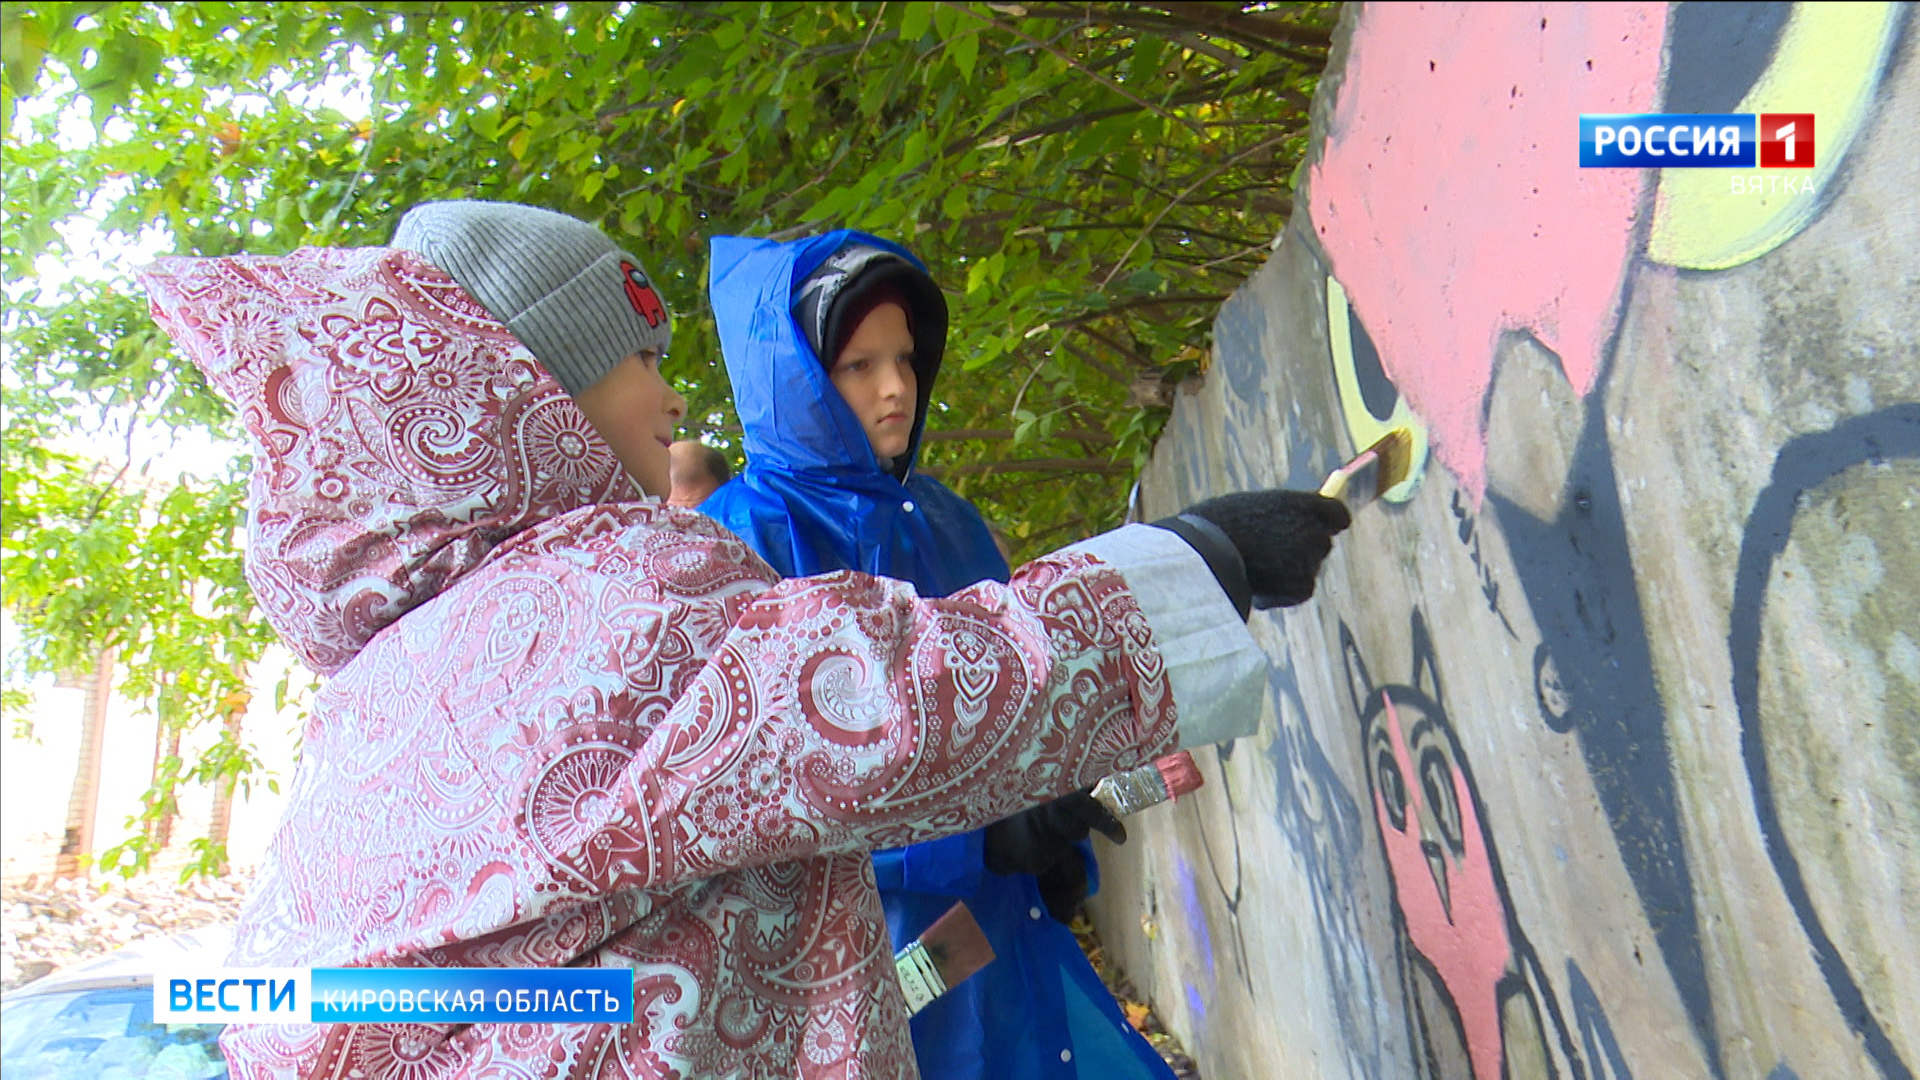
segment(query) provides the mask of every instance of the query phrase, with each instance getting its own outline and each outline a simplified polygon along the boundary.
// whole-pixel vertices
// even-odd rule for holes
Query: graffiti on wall
[[[1680,4],[1601,6],[1498,11],[1436,6],[1361,22],[1337,113],[1352,118],[1330,141],[1314,177],[1315,231],[1337,274],[1349,274],[1353,312],[1379,311],[1380,364],[1417,414],[1433,417],[1440,457],[1468,493],[1485,491],[1488,411],[1503,337],[1521,331],[1552,359],[1584,410],[1557,513],[1544,521],[1495,489],[1492,503],[1541,638],[1535,654],[1535,696],[1546,724],[1576,735],[1657,943],[1716,1074],[1723,1074],[1663,708],[1643,619],[1604,413],[1610,356],[1638,243],[1642,173],[1548,169],[1538,154],[1565,155],[1577,112],[1642,111],[1653,105],[1662,45],[1669,45],[1667,109],[1753,111],[1789,100],[1827,104],[1821,182],[1833,176],[1864,116],[1897,26],[1893,5]],[[1670,170],[1654,207],[1652,257],[1689,267],[1730,267],[1773,249],[1812,219],[1816,197],[1735,201],[1680,189],[1705,174]],[[1845,1013],[1889,1076],[1907,1073],[1821,933],[1809,902],[1795,901]],[[1531,113],[1532,122],[1490,124],[1472,140],[1446,125],[1408,127],[1388,120],[1450,101],[1449,117],[1494,118],[1504,82],[1509,113]],[[1422,79],[1418,61],[1442,40],[1456,44],[1449,77],[1430,56]],[[1795,891],[1789,848],[1777,840],[1770,846],[1790,893]],[[1394,137],[1433,139],[1432,145],[1389,150]],[[1436,226],[1433,204],[1454,207]]]
[[[1348,1076],[1625,1078],[1635,1074],[1912,1076],[1920,1057],[1920,977],[1904,959],[1920,943],[1920,560],[1920,365],[1909,328],[1920,320],[1920,228],[1887,194],[1920,190],[1920,170],[1896,149],[1920,129],[1920,84],[1911,10],[1894,4],[1364,5],[1346,14],[1343,53],[1323,86],[1307,192],[1278,256],[1222,310],[1215,337],[1217,387],[1177,408],[1151,471],[1168,506],[1254,485],[1312,486],[1331,464],[1395,426],[1415,433],[1416,475],[1346,541],[1399,548],[1394,590],[1349,583],[1326,627],[1286,623],[1271,682],[1275,723],[1260,759],[1274,776],[1272,822],[1305,886],[1322,990]],[[1571,169],[1579,112],[1818,112],[1817,169],[1793,192],[1729,201],[1726,175],[1709,170],[1652,173]],[[1245,866],[1267,832],[1244,826],[1231,747],[1218,752],[1227,824],[1197,838],[1232,935],[1237,994],[1271,996],[1247,956]],[[1574,870],[1606,885],[1590,919],[1551,882]],[[1669,1052],[1677,1036],[1699,1056],[1682,1065]],[[1798,928],[1781,942],[1776,910]],[[1564,829],[1519,828],[1544,816]]]
[[[1809,741],[1802,716],[1763,701],[1762,676],[1769,630],[1774,650],[1798,651],[1795,629],[1766,619],[1766,594],[1794,536],[1803,528],[1815,528],[1836,493],[1819,498],[1822,489],[1850,490],[1864,507],[1899,507],[1905,519],[1816,538],[1818,548],[1845,550],[1850,541],[1863,541],[1879,578],[1899,590],[1868,589],[1870,603],[1899,606],[1891,619],[1864,620],[1885,628],[1882,646],[1855,657],[1862,676],[1885,664],[1882,684],[1906,689],[1890,710],[1909,725],[1904,738],[1896,734],[1890,756],[1908,787],[1920,786],[1920,749],[1912,726],[1920,716],[1920,629],[1913,613],[1920,610],[1920,514],[1913,511],[1920,481],[1920,404],[1910,403],[1847,419],[1829,430],[1804,436],[1780,448],[1768,486],[1758,497],[1742,537],[1728,637],[1745,763],[1766,848],[1835,1000],[1885,1076],[1911,1076],[1912,1035],[1903,1049],[1880,1017],[1892,1014],[1897,985],[1886,969],[1909,961],[1873,942],[1849,941],[1836,932],[1850,905],[1834,892],[1852,885],[1833,871],[1834,852],[1874,858],[1851,833],[1855,817],[1866,785],[1824,784],[1818,798],[1777,799],[1773,774],[1783,746]],[[1912,898],[1920,884],[1920,869],[1911,858],[1894,868],[1893,904]],[[1885,744],[1871,732],[1875,721],[1860,719],[1866,731],[1843,733],[1846,754]],[[1893,829],[1915,824],[1910,790],[1908,813],[1880,814]],[[1802,861],[1828,863],[1813,875],[1802,870]],[[1872,499],[1874,486],[1890,490],[1890,498]]]
[[[1278,731],[1265,751],[1276,777],[1276,806],[1282,832],[1308,879],[1313,919],[1331,1003],[1340,1028],[1340,1044],[1355,1075],[1374,1080],[1392,1075],[1387,1066],[1377,1005],[1384,997],[1373,962],[1366,952],[1360,866],[1365,850],[1360,807],[1313,732],[1290,655],[1284,655],[1270,668],[1269,685],[1278,707]]]
[[[1477,500],[1485,470],[1480,411],[1499,336],[1512,329],[1528,329],[1561,356],[1570,383],[1583,394],[1593,383],[1620,304],[1623,273],[1631,254],[1641,181],[1636,171],[1560,169],[1555,164],[1577,159],[1574,117],[1583,112],[1650,112],[1656,103],[1663,40],[1664,4],[1620,3],[1566,8],[1560,5],[1419,5],[1404,11],[1364,13],[1355,32],[1333,121],[1334,130],[1310,176],[1312,226],[1354,310],[1362,317],[1386,374],[1433,431],[1436,455]],[[1445,118],[1445,122],[1406,123],[1408,116]]]
[[[1393,883],[1396,923],[1402,934],[1401,973],[1415,1062],[1424,1077],[1472,1076],[1476,1080],[1586,1075],[1575,1054],[1558,1003],[1511,908],[1495,845],[1483,826],[1478,792],[1442,701],[1437,662],[1423,618],[1416,609],[1411,618],[1412,677],[1407,684],[1375,683],[1349,627],[1340,626],[1341,655],[1361,736],[1375,819]]]

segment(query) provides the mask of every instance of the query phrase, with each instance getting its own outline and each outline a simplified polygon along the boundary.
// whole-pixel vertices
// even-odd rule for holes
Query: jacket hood
[[[581,506],[643,497],[565,391],[510,332],[446,273],[413,251],[304,249],[283,257],[164,258],[140,273],[157,322],[239,412],[253,444],[246,569],[256,600],[283,639],[314,671],[331,675],[401,615],[444,591],[518,531]]]
[[[925,268],[902,248],[854,231],[838,231],[792,243],[725,237],[714,239],[710,296],[749,456],[745,469],[702,504],[700,510],[730,528],[784,576],[797,576],[851,569],[911,582],[923,596],[944,596],[984,579],[1007,580],[1008,570],[983,519],[970,503],[931,477],[913,473],[940,354],[917,340],[918,409],[907,453],[891,469],[883,470],[859,421],[838,392],[793,314],[794,294],[827,258],[850,243],[875,246]]]
[[[887,472],[904,481],[917,459],[933,385],[940,365],[940,346],[916,340],[917,404],[908,451],[883,471],[860,422],[838,392],[791,310],[799,288],[828,258],[848,244],[864,244],[895,254],[924,272],[924,264],[898,245],[853,230],[840,230],[790,243],[739,237],[715,237],[711,243],[710,298],[749,458],[763,467]]]

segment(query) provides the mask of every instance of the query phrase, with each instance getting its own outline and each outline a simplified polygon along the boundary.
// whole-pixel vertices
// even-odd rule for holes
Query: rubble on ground
[[[1140,997],[1125,974],[1108,959],[1094,928],[1083,910],[1076,917],[1071,927],[1082,949],[1120,1005],[1129,1023],[1146,1038],[1179,1080],[1199,1080],[1200,1075],[1195,1063],[1172,1034],[1167,1031],[1153,1011],[1151,1004]]]
[[[219,879],[199,878],[182,885],[172,874],[157,874],[128,881],[112,875],[96,875],[93,879],[63,878],[29,878],[0,887],[0,988],[8,991],[70,965],[145,938],[170,935],[217,922],[234,922],[244,894],[244,876]]]

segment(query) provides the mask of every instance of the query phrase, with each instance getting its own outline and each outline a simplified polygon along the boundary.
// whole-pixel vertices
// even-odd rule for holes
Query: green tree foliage
[[[128,237],[162,229],[179,253],[285,252],[304,245],[379,245],[406,208],[428,198],[480,197],[532,202],[598,221],[644,257],[678,316],[668,371],[693,403],[690,425],[725,446],[738,431],[704,293],[708,237],[725,233],[795,236],[844,224],[896,239],[922,254],[952,298],[953,331],[924,459],[1031,555],[1117,523],[1132,475],[1164,421],[1172,387],[1205,366],[1212,312],[1263,256],[1291,208],[1291,179],[1305,146],[1308,104],[1328,46],[1333,4],[1091,3],[235,4],[16,3],[4,7],[5,224],[9,420],[6,543],[10,607],[26,611],[43,660],[105,640],[83,613],[132,581],[98,573],[90,559],[147,545],[157,561],[186,554],[161,542],[151,509],[119,548],[104,542],[64,562],[39,559],[55,532],[109,527],[59,502],[79,467],[47,457],[43,436],[104,407],[134,412],[150,423],[230,431],[231,416],[146,322],[124,281],[33,294],[35,260],[69,258],[69,226],[83,214]],[[215,584],[230,617],[220,626],[157,622],[131,636],[238,634],[240,663],[260,638],[231,567],[233,489],[194,495],[211,562],[177,571]],[[370,82],[371,114],[360,120],[322,104],[340,87]],[[94,128],[87,146],[59,137],[59,115],[78,111]],[[216,699],[178,691],[185,714],[213,717]],[[217,650],[206,648],[187,666],[211,672]]]
[[[180,732],[247,700],[247,672],[274,637],[253,606],[243,580],[238,529],[244,507],[244,483],[236,478],[213,484],[148,485],[138,477],[48,449],[54,427],[66,418],[47,408],[48,394],[7,387],[7,422],[1,443],[7,468],[0,488],[0,552],[7,609],[24,633],[18,665],[30,672],[72,673],[91,669],[102,651],[114,648],[125,665],[121,693],[151,705],[159,724],[161,747],[178,747]],[[132,839],[104,853],[102,863],[131,873],[148,865],[169,820],[178,813],[177,791],[182,782],[250,784],[259,762],[232,730],[190,763],[169,752],[157,764],[154,783],[142,799],[141,829]],[[212,870],[225,862],[224,847],[201,844],[188,869]]]

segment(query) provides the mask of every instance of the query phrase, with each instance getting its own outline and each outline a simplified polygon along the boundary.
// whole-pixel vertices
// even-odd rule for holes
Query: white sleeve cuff
[[[1177,710],[1177,731],[1181,747],[1190,748],[1253,734],[1260,720],[1269,662],[1206,564],[1187,542],[1168,530],[1146,525],[1129,525],[1071,546],[1065,550],[1084,552],[1115,568],[1122,575],[1147,619],[1168,672],[1169,687]]]

